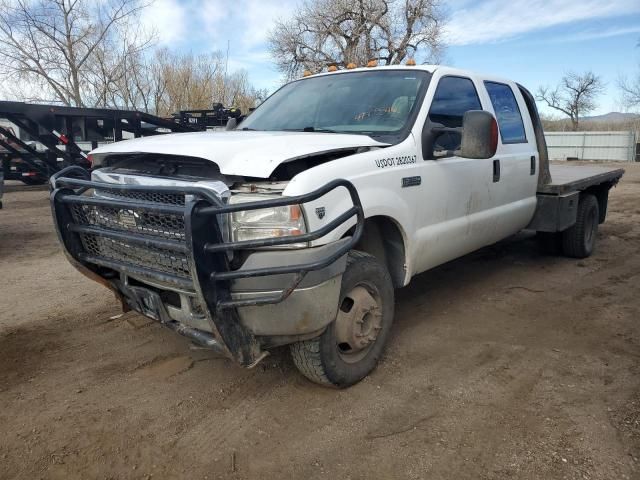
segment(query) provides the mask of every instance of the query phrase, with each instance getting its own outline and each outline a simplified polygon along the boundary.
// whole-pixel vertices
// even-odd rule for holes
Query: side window
[[[430,109],[428,118],[432,128],[439,126],[451,128],[462,128],[464,113],[470,110],[483,110],[473,82],[468,77],[442,77],[437,87]],[[454,132],[444,132],[433,136],[433,155],[439,157],[453,155],[455,150],[460,148],[462,134]]]
[[[515,96],[510,86],[499,83],[486,81],[484,83],[495,111],[503,144],[526,143],[527,141],[522,118]]]

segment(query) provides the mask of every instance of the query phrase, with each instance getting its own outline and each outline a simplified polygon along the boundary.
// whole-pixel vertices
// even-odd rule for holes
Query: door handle
[[[536,172],[536,158],[535,156],[531,156],[530,159],[530,175],[534,175]]]
[[[495,159],[494,161],[493,159],[493,181],[494,183],[499,181],[501,172],[500,165],[500,161],[499,159]]]

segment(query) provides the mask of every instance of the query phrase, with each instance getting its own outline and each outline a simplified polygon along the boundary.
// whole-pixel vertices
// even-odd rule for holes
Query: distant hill
[[[601,115],[580,118],[578,131],[619,131],[640,130],[640,114],[616,112],[611,112]],[[569,131],[573,128],[568,118],[542,118],[544,131]]]
[[[610,112],[605,114],[601,115],[586,117],[581,118],[580,120],[586,122],[599,122],[603,123],[606,122],[610,123],[631,121],[640,119],[640,114],[630,113],[614,112]]]

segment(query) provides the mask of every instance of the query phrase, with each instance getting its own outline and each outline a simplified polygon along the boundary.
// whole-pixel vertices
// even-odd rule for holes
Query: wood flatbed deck
[[[621,178],[624,173],[624,169],[595,166],[549,165],[552,180],[551,183],[538,187],[538,193],[550,195],[561,195],[575,191],[584,190],[592,186],[601,184],[607,182],[616,182]]]

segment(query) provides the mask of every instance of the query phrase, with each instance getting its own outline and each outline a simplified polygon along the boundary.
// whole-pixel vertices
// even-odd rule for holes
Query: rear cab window
[[[524,125],[521,113],[516,99],[512,89],[509,85],[497,82],[489,81],[485,81],[484,84],[494,109],[499,128],[503,144],[510,144],[527,143],[527,139]]]

